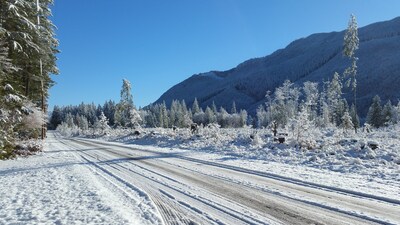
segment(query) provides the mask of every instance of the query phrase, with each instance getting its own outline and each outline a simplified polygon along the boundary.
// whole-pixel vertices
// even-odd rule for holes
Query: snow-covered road
[[[56,136],[52,141],[61,143],[69,149],[94,173],[100,175],[128,194],[130,190],[136,193],[142,193],[145,199],[154,203],[165,224],[400,224],[400,201],[388,198],[325,186],[321,184],[315,184],[264,172],[250,170],[224,164],[191,157],[180,151],[167,153],[154,150],[143,150],[126,145],[85,139],[66,139]]]
[[[162,224],[161,218],[155,206],[143,191],[123,186],[117,181],[100,172],[96,172],[95,168],[81,158],[72,147],[63,144],[55,137],[53,133],[49,133],[49,137],[46,141],[44,152],[28,157],[22,157],[12,160],[0,161],[0,225],[17,224],[58,224],[62,225],[79,224]]]
[[[255,168],[251,169],[241,166],[240,160],[235,164],[211,159],[207,153],[195,153],[175,149],[163,150],[159,148],[143,147],[97,140],[83,139],[66,139],[55,133],[50,132],[43,153],[30,157],[0,162],[0,224],[236,224],[400,224],[400,200],[389,197],[394,195],[379,196],[371,192],[366,193],[356,190],[349,190],[319,183],[313,183]]]

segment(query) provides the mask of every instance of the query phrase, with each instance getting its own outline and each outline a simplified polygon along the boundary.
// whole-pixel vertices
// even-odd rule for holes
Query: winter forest
[[[55,27],[49,17],[51,14],[50,7],[54,2],[51,0],[41,1],[40,2],[30,0],[14,1],[1,0],[0,5],[0,106],[0,159],[8,158],[22,150],[28,150],[36,151],[41,149],[41,143],[37,139],[44,138],[47,118],[47,108],[48,90],[53,84],[50,75],[59,73],[56,64],[56,58],[58,42],[55,38],[54,31]]]

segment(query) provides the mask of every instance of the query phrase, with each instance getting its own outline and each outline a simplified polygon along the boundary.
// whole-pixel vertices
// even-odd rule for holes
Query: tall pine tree
[[[350,77],[347,81],[347,86],[351,87],[353,93],[354,101],[353,99],[354,109],[354,118],[358,117],[357,112],[357,106],[356,102],[357,98],[357,90],[356,92],[357,84],[356,78],[357,72],[357,62],[358,58],[355,55],[355,51],[359,48],[358,27],[356,17],[352,14],[350,18],[346,32],[344,38],[343,55],[347,57],[351,60],[351,65],[345,70],[344,75],[346,77]],[[355,130],[357,133],[357,125],[353,123]]]

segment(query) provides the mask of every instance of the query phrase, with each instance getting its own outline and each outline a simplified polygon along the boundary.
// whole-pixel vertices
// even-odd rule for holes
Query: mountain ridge
[[[174,99],[185,100],[190,106],[196,96],[202,108],[208,106],[214,102],[219,106],[229,108],[234,100],[237,107],[254,113],[257,106],[265,101],[265,95],[268,90],[272,92],[287,79],[299,85],[306,81],[315,81],[320,83],[332,78],[334,72],[343,73],[344,69],[350,65],[350,61],[342,55],[342,50],[344,31],[332,31],[334,32],[316,33],[293,41],[284,48],[279,49],[267,56],[249,59],[226,71],[213,71],[196,74],[173,86],[160,97],[155,103],[166,102],[168,106]],[[400,97],[400,48],[400,16],[391,20],[374,23],[358,29],[360,46],[355,55],[359,58],[357,79],[358,85],[358,103],[361,116],[365,116],[367,110],[373,96],[379,94],[383,101],[389,100],[397,101]],[[348,89],[345,95],[351,105],[352,100]]]

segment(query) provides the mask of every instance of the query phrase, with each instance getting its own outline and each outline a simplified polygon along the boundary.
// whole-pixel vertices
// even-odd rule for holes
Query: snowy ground
[[[131,130],[109,130],[106,135],[96,137],[97,139],[116,142],[127,143],[137,148],[152,150],[156,149],[162,152],[176,152],[183,151],[195,158],[251,169],[324,185],[396,199],[400,199],[400,128],[398,126],[369,133],[361,132],[354,134],[344,135],[341,130],[327,130],[315,137],[318,141],[318,148],[312,150],[296,149],[293,144],[290,144],[291,135],[289,132],[289,144],[279,144],[274,142],[269,130],[239,129],[229,129],[207,128],[200,130],[199,135],[191,135],[188,129],[181,129],[175,132],[170,129],[145,129],[140,136],[135,136]],[[368,147],[368,142],[376,143],[380,146],[374,150]],[[248,138],[256,133],[258,140]],[[365,144],[364,149],[360,147]]]
[[[0,224],[160,224],[161,220],[157,211],[146,194],[138,190],[133,190],[118,184],[113,178],[94,170],[78,157],[70,147],[54,140],[51,133],[46,143],[44,152],[34,156],[17,158],[16,160],[0,161]]]
[[[174,131],[166,129],[143,130],[139,136],[133,135],[133,130],[111,130],[107,135],[97,136],[93,139],[81,138],[63,138],[57,133],[50,132],[45,148],[45,152],[35,156],[0,162],[0,224],[190,224],[385,224],[400,224],[400,189],[398,157],[399,134],[386,131],[349,137],[343,137],[334,133],[325,135],[329,138],[320,142],[321,148],[312,150],[300,150],[291,145],[273,143],[268,133],[260,129],[256,135],[252,129],[225,129],[211,128],[202,130],[195,136],[187,130]],[[360,148],[363,142],[370,141],[380,144],[378,149]],[[258,136],[254,141],[250,140],[249,135]]]

